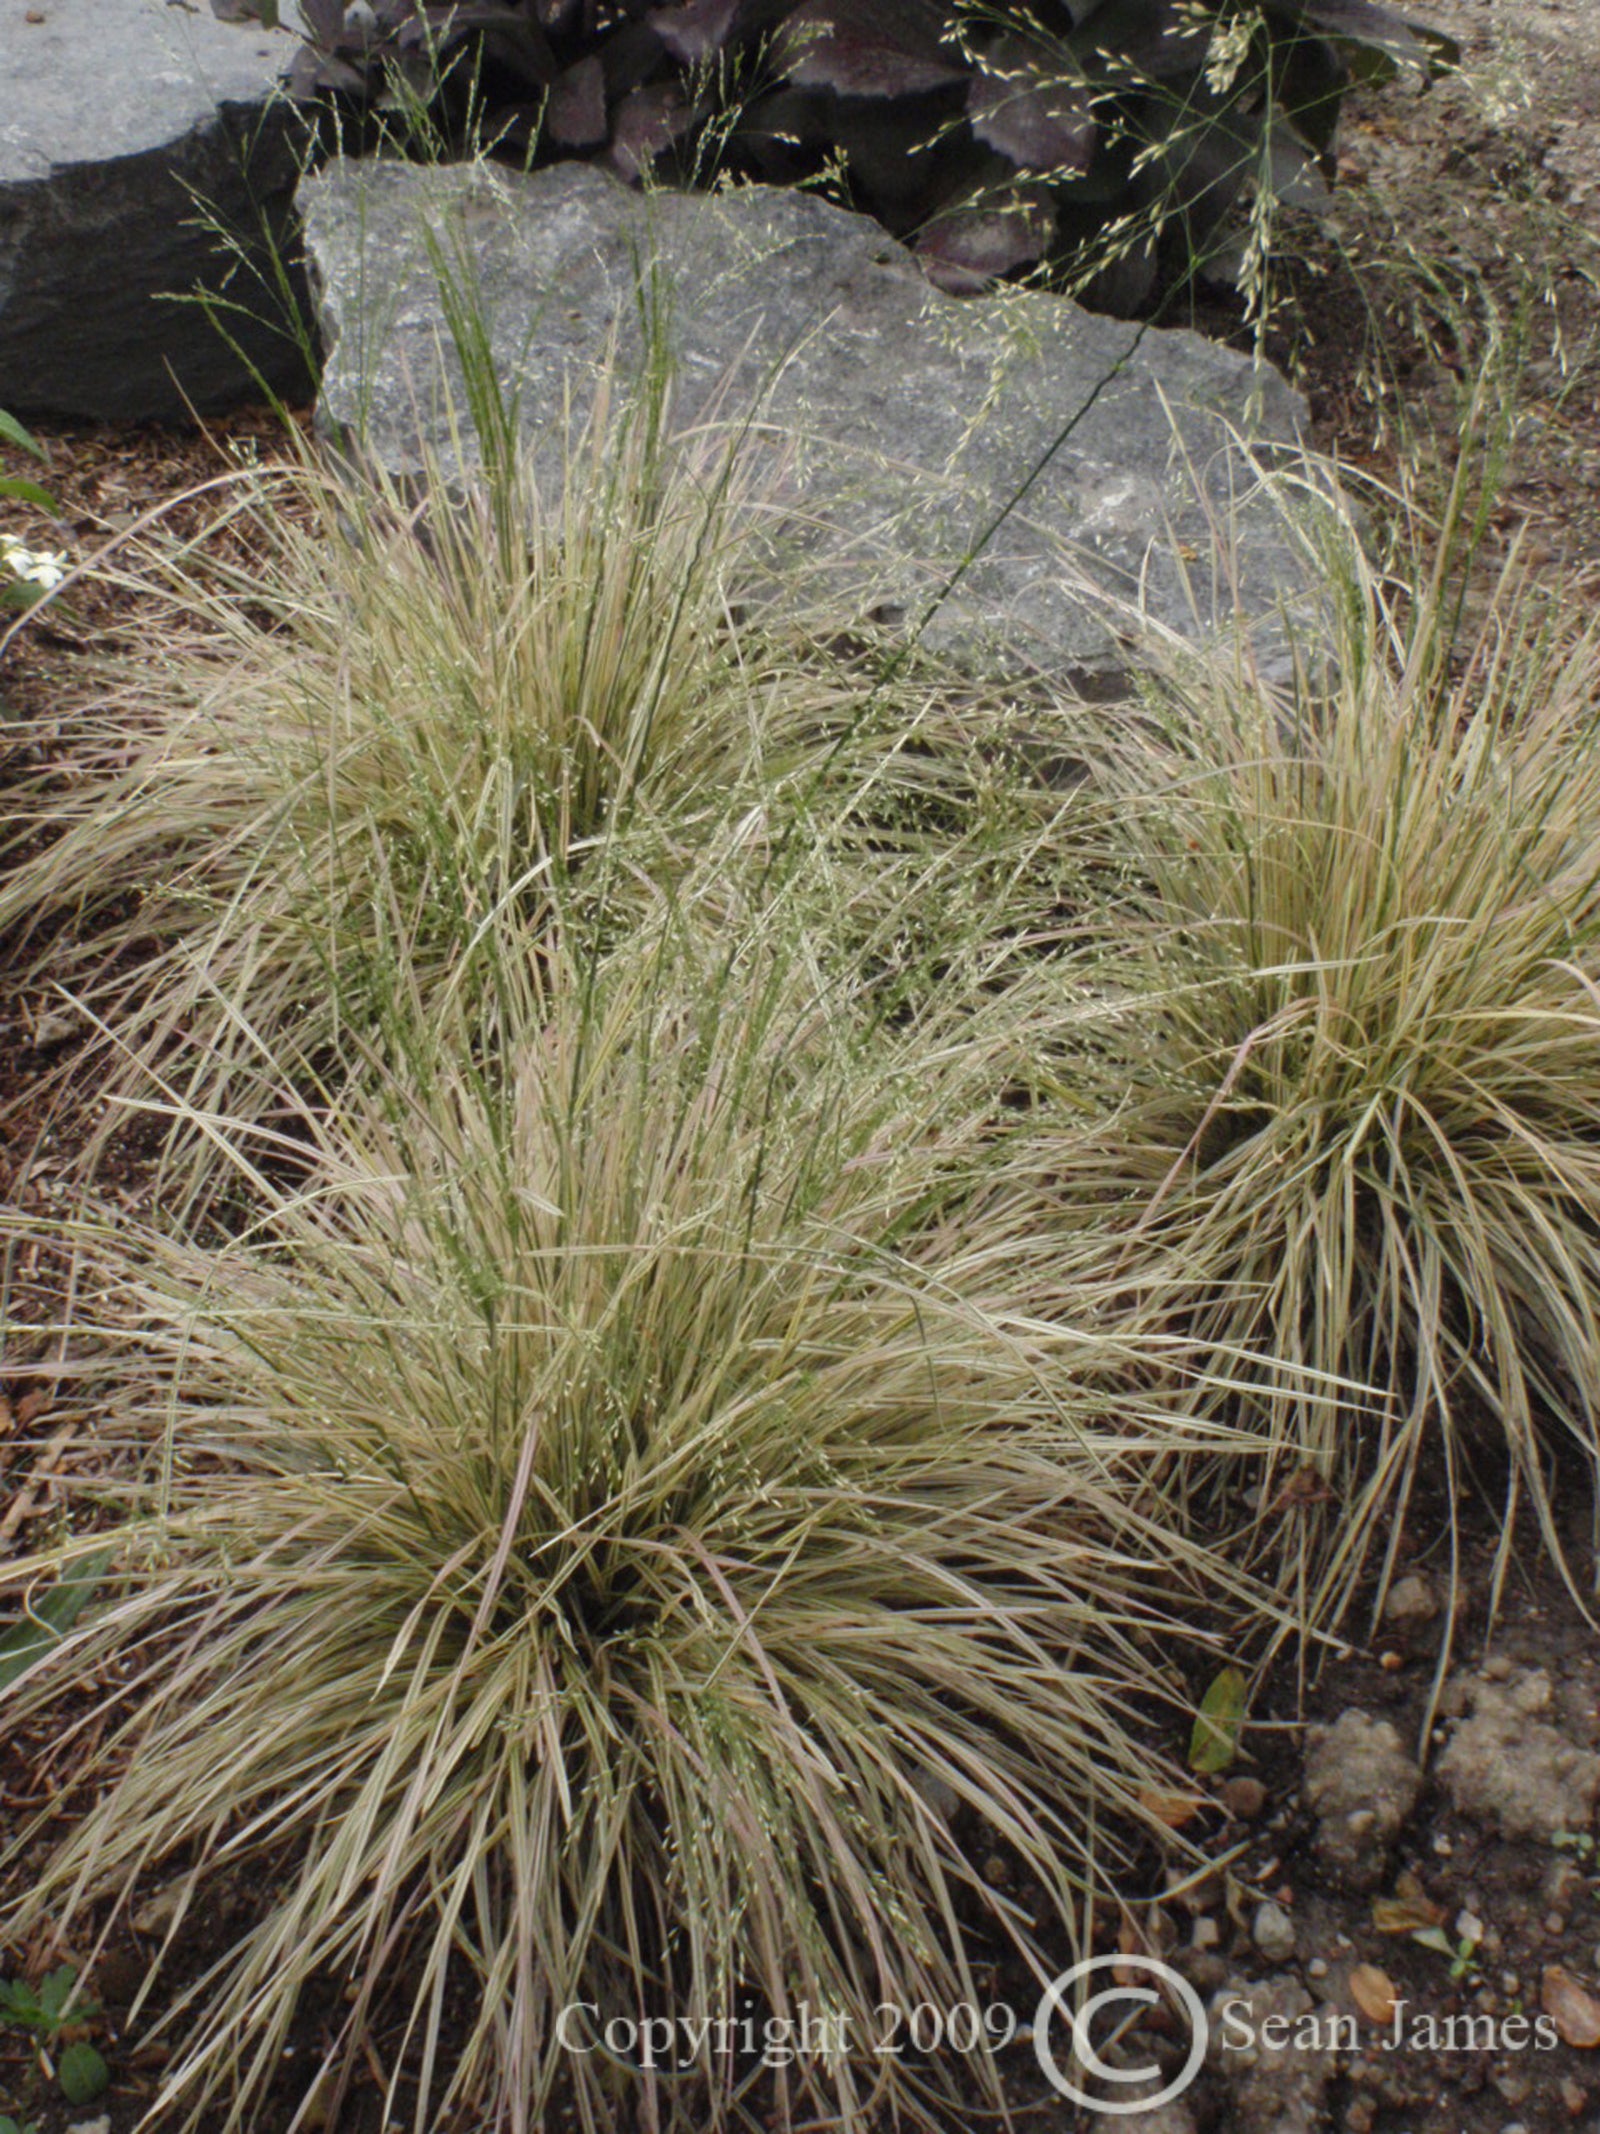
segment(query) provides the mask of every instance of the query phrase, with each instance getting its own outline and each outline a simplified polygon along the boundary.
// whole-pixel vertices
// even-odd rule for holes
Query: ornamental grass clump
[[[467,987],[475,935],[495,913],[537,938],[565,881],[621,824],[680,807],[685,831],[741,778],[776,677],[768,660],[728,632],[722,588],[732,513],[732,467],[668,466],[647,421],[600,412],[587,442],[573,446],[562,504],[544,505],[525,455],[449,506],[436,468],[424,503],[410,503],[380,472],[348,479],[314,458],[240,476],[224,517],[245,564],[210,544],[160,537],[127,557],[126,575],[148,602],[165,600],[164,628],[107,670],[103,687],[74,719],[52,726],[44,765],[15,784],[7,848],[21,859],[0,887],[0,923],[23,953],[38,943],[38,973],[71,986],[145,1069],[160,1062],[185,1100],[240,1112],[272,1099],[248,1094],[267,1060],[303,1078],[337,1072],[348,1039],[378,1039],[397,987]]]
[[[403,1051],[417,1028],[450,1016],[467,1055],[500,1043],[500,988],[507,965],[542,953],[563,924],[600,939],[637,926],[713,848],[764,868],[798,825],[804,845],[856,821],[871,872],[884,840],[922,823],[947,844],[952,810],[985,777],[979,734],[997,711],[953,712],[908,663],[891,684],[858,646],[829,650],[831,620],[736,604],[759,496],[747,475],[738,425],[698,441],[671,437],[665,377],[650,374],[630,397],[603,388],[586,432],[570,445],[556,503],[503,405],[481,411],[488,471],[453,485],[435,465],[414,500],[378,471],[335,471],[308,448],[295,464],[240,473],[210,539],[155,533],[125,554],[120,573],[157,619],[73,713],[18,727],[0,888],[0,930],[25,981],[64,987],[102,1028],[111,1094],[144,1099],[157,1087],[181,1110],[267,1120]],[[187,1137],[188,1192],[203,1191],[204,1144]],[[1048,799],[1037,782],[1022,812],[1036,832]]]
[[[734,957],[623,956],[607,971],[551,976],[506,1076],[439,1073],[322,1131],[322,1171],[294,1196],[259,1179],[260,1228],[209,1256],[168,1240],[89,1243],[103,1324],[131,1328],[110,1365],[122,1428],[152,1455],[147,1513],[122,1530],[116,1600],[78,1625],[11,1693],[19,1721],[63,1690],[98,1684],[73,1737],[90,1806],[4,1925],[93,1937],[87,1908],[172,1879],[195,1903],[169,1938],[191,1943],[217,1880],[260,1891],[260,1907],[189,1994],[157,2111],[176,2130],[213,2104],[229,2127],[290,2129],[320,2066],[285,2054],[297,2002],[326,2016],[319,2113],[355,2064],[389,2083],[389,2112],[418,2127],[539,2128],[566,2095],[586,2127],[728,2125],[752,2067],[707,2020],[835,2012],[844,2049],[773,2070],[767,2109],[851,2127],[949,2124],[950,2096],[999,2095],[986,2043],[915,2066],[877,2053],[881,2006],[983,2004],[971,1950],[1070,1945],[1074,1909],[1168,1778],[1139,1721],[1173,1685],[1156,1631],[1191,1554],[1136,1511],[1140,1470],[1183,1430],[1158,1348],[1031,1314],[1045,1211],[1022,1195],[995,1118],[1006,1044],[950,1026],[862,1052],[858,1021],[794,952],[747,947]],[[676,2020],[673,2079],[583,2050],[612,2018]],[[1014,1861],[1025,1903],[990,1884],[982,1865],[998,1849]]]
[[[1116,926],[1121,988],[1093,1047],[1070,1050],[1052,1093],[1072,1136],[1061,1170],[1073,1200],[1120,1227],[1119,1264],[1130,1273],[1155,1255],[1175,1276],[1174,1311],[1195,1335],[1261,1357],[1242,1417],[1266,1433],[1273,1467],[1261,1495],[1261,1546],[1278,1549],[1313,1613],[1342,1610],[1376,1541],[1387,1581],[1414,1489],[1424,1484],[1450,1531],[1476,1446],[1505,1459],[1502,1576],[1522,1503],[1531,1503],[1550,1551],[1564,1563],[1555,1480],[1564,1460],[1594,1481],[1600,1458],[1600,635],[1511,561],[1479,621],[1463,631],[1443,565],[1431,585],[1386,586],[1345,533],[1324,554],[1328,636],[1287,680],[1271,681],[1238,654],[1159,646],[1144,717],[1102,761],[1105,790],[1123,799]]]

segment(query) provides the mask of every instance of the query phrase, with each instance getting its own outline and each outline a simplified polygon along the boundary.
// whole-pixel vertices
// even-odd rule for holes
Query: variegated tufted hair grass
[[[0,930],[28,981],[64,986],[103,1027],[111,1093],[147,1096],[157,1079],[180,1109],[270,1120],[314,1088],[329,1094],[415,1037],[409,1009],[456,1016],[465,1052],[501,1043],[499,987],[507,962],[539,954],[562,926],[605,940],[661,914],[690,870],[760,880],[786,855],[831,845],[870,888],[894,849],[949,852],[943,901],[972,905],[974,877],[1015,837],[1037,861],[1058,796],[996,768],[1008,726],[1001,698],[969,687],[960,703],[909,660],[889,672],[870,647],[840,644],[838,617],[741,602],[746,547],[763,505],[736,424],[700,438],[671,436],[668,382],[648,376],[628,394],[614,381],[569,449],[558,502],[547,501],[533,450],[507,430],[480,480],[452,483],[433,465],[416,500],[379,471],[337,470],[309,446],[290,464],[241,472],[220,513],[228,544],[153,530],[124,549],[119,574],[159,616],[75,712],[16,727],[0,879]],[[204,1197],[208,1157],[191,1135],[166,1198]]]
[[[1503,1451],[1508,1477],[1498,1576],[1503,1577],[1521,1505],[1531,1505],[1551,1554],[1577,1578],[1561,1531],[1557,1463],[1571,1459],[1593,1485],[1600,1462],[1600,633],[1513,558],[1468,629],[1454,589],[1466,505],[1462,476],[1436,570],[1386,582],[1334,519],[1320,521],[1328,635],[1274,680],[1241,654],[1157,642],[1142,716],[1107,741],[1096,772],[1123,826],[1108,857],[1120,984],[1092,1046],[1064,1047],[1051,1094],[1067,1201],[1121,1227],[1120,1266],[1171,1271],[1175,1324],[1260,1360],[1240,1420],[1254,1419],[1271,1449],[1258,1536],[1316,1617],[1341,1615],[1376,1550],[1386,1580],[1402,1545],[1430,1538],[1406,1513],[1423,1481],[1453,1506],[1474,1444]]]
[[[540,2128],[563,2094],[590,2128],[742,2124],[736,2068],[703,2043],[676,2082],[561,2049],[559,2011],[586,2001],[605,2018],[840,2010],[849,2049],[795,2061],[773,2092],[788,2118],[938,2126],[999,2078],[986,2048],[913,2067],[875,2053],[878,2005],[981,2003],[974,1948],[1010,1944],[1042,1975],[1134,1829],[1157,1830],[1166,1771],[1151,1717],[1183,1688],[1169,1659],[1206,1559],[1152,1516],[1144,1476],[1192,1438],[1181,1354],[1130,1321],[1113,1331],[1088,1290],[1072,1313],[1037,1171],[1008,1137],[995,1094],[1031,1041],[1011,1007],[949,1013],[864,1048],[858,1008],[765,922],[735,952],[635,950],[575,975],[542,970],[510,1074],[448,1068],[320,1129],[320,1170],[298,1193],[252,1180],[265,1210],[254,1233],[207,1253],[168,1237],[89,1240],[83,1292],[125,1336],[113,1361],[120,1428],[151,1457],[149,1496],[122,1536],[118,1591],[11,1694],[19,1718],[94,1680],[79,1777],[100,1791],[4,1925],[85,1934],[85,1907],[175,1875],[197,1903],[218,1874],[253,1876],[261,1907],[189,1996],[157,2110],[173,2129],[218,2106],[232,2128],[306,2125],[273,2082],[298,1996],[317,1979],[346,1983],[321,2094],[371,2047],[415,2127]],[[997,1849],[1015,1862],[1022,1896],[995,1887],[982,1870]]]

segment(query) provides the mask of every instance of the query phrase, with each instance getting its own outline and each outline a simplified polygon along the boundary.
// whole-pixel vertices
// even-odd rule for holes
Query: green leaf
[[[68,2020],[83,2021],[99,2013],[98,2004],[81,1994],[78,1970],[70,1963],[59,1966],[45,1978],[39,1994],[39,2002],[45,2021],[55,2030]]]
[[[0,439],[24,449],[43,462],[48,456],[44,448],[16,419],[0,409]]]
[[[70,1963],[58,1967],[46,1976],[39,1991],[39,2003],[46,2020],[55,2025],[60,2023],[71,2000],[77,1981],[77,1970]]]
[[[58,2060],[57,2071],[59,2085],[68,2102],[76,2106],[90,2103],[104,2092],[110,2083],[110,2072],[101,2054],[90,2044],[82,2042],[69,2046]]]
[[[1207,1690],[1196,1717],[1189,1750],[1189,1767],[1197,1773],[1214,1776],[1226,1770],[1235,1759],[1247,1701],[1248,1683],[1243,1671],[1230,1665],[1215,1678]]]
[[[0,1689],[15,1681],[39,1655],[63,1638],[104,1578],[113,1552],[101,1551],[61,1578],[21,1619],[10,1625],[0,1637]]]
[[[33,505],[40,510],[53,514],[58,510],[57,501],[50,493],[38,484],[24,477],[16,476],[0,476],[0,497],[19,500]]]
[[[0,1982],[0,2015],[13,2022],[36,2028],[43,2020],[43,2012],[38,1997],[26,1982],[20,1979],[12,1982]]]

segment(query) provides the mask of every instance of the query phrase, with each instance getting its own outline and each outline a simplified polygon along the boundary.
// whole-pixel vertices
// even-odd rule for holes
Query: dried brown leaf
[[[1351,1997],[1360,2013],[1373,2023],[1386,2028],[1392,2024],[1398,2001],[1397,1989],[1387,1973],[1375,1965],[1363,1963],[1353,1966],[1349,1974],[1348,1984]]]
[[[1173,1829],[1183,1828],[1205,1804],[1203,1797],[1146,1787],[1140,1789],[1138,1798],[1141,1808],[1155,1820]]]
[[[1374,1898],[1371,1908],[1373,1924],[1379,1932],[1388,1935],[1402,1936],[1441,1926],[1447,1917],[1446,1910],[1424,1896]]]

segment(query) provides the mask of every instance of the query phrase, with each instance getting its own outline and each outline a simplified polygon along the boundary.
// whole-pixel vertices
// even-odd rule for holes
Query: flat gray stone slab
[[[253,397],[252,362],[278,387],[305,380],[302,360],[277,327],[235,311],[226,322],[249,360],[237,357],[197,307],[165,300],[203,284],[264,315],[270,296],[197,221],[199,195],[241,241],[258,246],[264,221],[290,254],[299,250],[291,203],[299,171],[296,121],[277,84],[297,41],[286,31],[217,20],[206,0],[30,0],[5,0],[0,21],[0,405],[11,412],[133,419],[181,415],[186,395],[207,412]]]
[[[959,301],[932,290],[909,254],[875,224],[803,193],[763,188],[706,195],[631,192],[597,169],[570,163],[529,175],[489,168],[332,163],[302,185],[299,199],[327,363],[318,414],[325,431],[349,436],[397,475],[417,473],[426,441],[453,472],[446,404],[466,427],[467,398],[440,301],[434,262],[441,254],[476,287],[501,381],[518,395],[519,419],[557,470],[563,404],[583,412],[613,334],[625,364],[639,360],[641,291],[655,291],[676,364],[675,423],[758,404],[779,437],[783,543],[804,548],[860,615],[889,606],[919,621],[966,557],[981,544],[924,634],[931,647],[1055,670],[1115,668],[1116,643],[1075,580],[1078,571],[1188,633],[1243,614],[1263,620],[1304,590],[1302,563],[1237,436],[1269,451],[1295,443],[1305,405],[1276,373],[1194,335],[1097,317],[1050,293],[1014,291]],[[1232,573],[1215,574],[1213,531],[1231,527]]]

